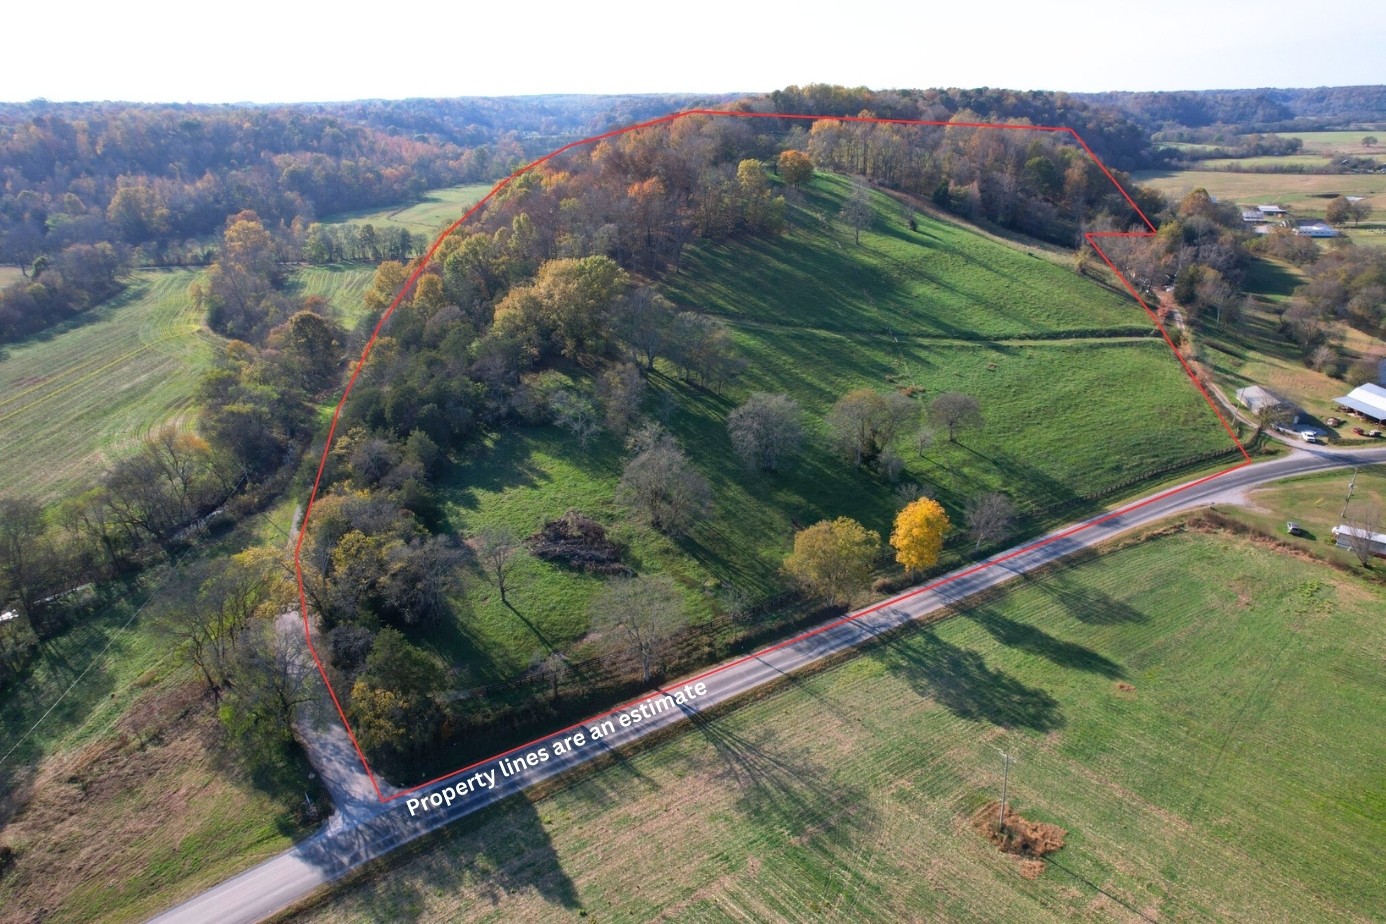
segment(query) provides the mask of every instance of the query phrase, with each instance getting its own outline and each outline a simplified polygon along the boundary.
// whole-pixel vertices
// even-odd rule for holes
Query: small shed
[[[1254,414],[1258,414],[1265,408],[1284,407],[1291,411],[1295,410],[1294,406],[1277,394],[1259,385],[1251,385],[1236,391],[1236,397],[1239,403],[1246,407]]]

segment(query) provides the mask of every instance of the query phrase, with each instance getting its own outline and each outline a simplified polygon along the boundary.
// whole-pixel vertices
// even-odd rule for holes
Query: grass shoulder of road
[[[1386,902],[1386,883],[1373,873],[1386,842],[1386,739],[1373,733],[1386,719],[1386,693],[1378,667],[1386,653],[1378,623],[1386,592],[1259,541],[1211,530],[1165,528],[987,598],[934,626],[906,631],[820,673],[787,681],[774,692],[573,778],[541,798],[519,798],[457,825],[386,869],[376,867],[290,919],[298,922],[567,920],[578,914],[607,922],[670,919],[788,921],[823,919],[866,921],[1367,920]],[[1000,788],[1001,767],[994,746],[1016,755],[1009,791],[1020,814],[1066,828],[1066,845],[1034,880],[979,837],[968,821]]]
[[[1364,510],[1386,511],[1386,465],[1370,465],[1355,469],[1344,469],[1330,473],[1294,478],[1263,487],[1251,492],[1245,505],[1218,508],[1222,514],[1266,536],[1273,536],[1284,545],[1332,564],[1350,573],[1363,572],[1361,563],[1351,551],[1337,546],[1331,530]],[[1367,575],[1373,579],[1386,582],[1386,562],[1379,561]],[[1303,531],[1298,535],[1289,535],[1286,528],[1288,522],[1296,522]]]
[[[959,524],[968,498],[989,490],[1007,491],[1031,517],[1072,519],[1075,502],[1175,462],[1227,447],[1232,443],[1160,338],[1130,335],[1151,324],[1141,307],[1068,270],[957,225],[923,217],[917,235],[901,229],[894,204],[877,196],[878,223],[856,244],[850,231],[830,231],[822,223],[847,193],[846,181],[824,176],[809,190],[803,223],[780,239],[698,245],[669,285],[672,298],[726,320],[749,371],[726,395],[687,385],[664,366],[652,377],[647,409],[661,414],[715,490],[714,515],[676,542],[633,523],[612,500],[626,454],[619,439],[605,434],[581,451],[564,432],[550,427],[509,429],[454,470],[441,492],[451,528],[458,533],[501,524],[527,535],[548,518],[574,508],[603,521],[628,548],[634,568],[674,575],[698,621],[734,600],[756,602],[787,587],[781,568],[796,529],[828,517],[850,516],[886,535],[900,504],[894,483],[835,456],[820,422],[836,398],[857,387],[914,392],[923,406],[942,390],[962,390],[980,398],[987,426],[952,445],[943,435],[922,455],[901,440],[902,484],[918,483],[934,492]],[[465,668],[470,683],[483,684],[513,677],[552,647],[571,652],[587,632],[586,607],[602,580],[531,560],[516,571],[507,607],[479,571],[457,604],[457,622],[419,639]],[[804,407],[812,434],[801,461],[789,471],[770,476],[748,475],[731,450],[725,417],[750,391],[787,392]]]
[[[0,468],[0,494],[23,494],[45,501],[74,496],[95,485],[102,470],[146,435],[169,421],[180,421],[190,415],[199,378],[213,363],[221,339],[209,331],[188,290],[200,270],[142,270],[134,273],[122,293],[62,325],[0,351],[0,446],[5,446],[5,462]],[[362,314],[360,295],[370,283],[374,269],[361,266],[300,267],[291,274],[288,291],[299,298],[318,294],[338,309],[348,324]]]

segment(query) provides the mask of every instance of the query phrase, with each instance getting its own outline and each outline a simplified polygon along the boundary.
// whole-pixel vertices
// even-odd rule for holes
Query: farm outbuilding
[[[1270,390],[1258,385],[1251,385],[1236,391],[1236,397],[1239,403],[1246,407],[1254,414],[1259,414],[1262,410],[1267,408],[1284,407],[1291,411],[1297,410],[1288,401]]]
[[[1358,544],[1365,539],[1372,555],[1386,556],[1386,533],[1374,533],[1362,528],[1345,525],[1340,525],[1333,528],[1332,534],[1338,547],[1353,549],[1362,547]]]
[[[1386,388],[1373,384],[1365,384],[1356,388],[1346,396],[1335,398],[1335,404],[1379,423],[1386,422]]]

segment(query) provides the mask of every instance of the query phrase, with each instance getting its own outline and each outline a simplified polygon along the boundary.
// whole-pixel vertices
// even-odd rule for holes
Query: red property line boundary
[[[388,319],[414,286],[444,242],[511,182],[569,150],[635,131],[666,124],[691,116],[808,120],[1057,133],[1070,135],[1113,185],[1149,230],[1133,232],[1084,232],[1084,238],[1151,318],[1168,346],[1244,458],[1236,465],[1152,497],[1136,506],[1113,512],[1012,550],[1004,556],[984,562],[734,660],[713,667],[684,682],[689,684],[866,616],[1104,522],[1119,515],[1212,480],[1251,463],[1252,459],[1218,406],[1178,350],[1157,315],[1097,243],[1099,237],[1153,237],[1155,226],[1082,138],[1071,127],[875,118],[860,116],[827,116],[693,109],[622,127],[565,145],[520,168],[496,184],[493,189],[438,235],[376,324],[334,410],[316,475],[294,548],[293,559],[303,625],[308,647],[349,737],[380,801],[390,802],[472,770],[476,767],[531,747],[540,742],[660,696],[662,692],[614,708],[387,797],[360,747],[312,640],[300,554],[342,410]]]

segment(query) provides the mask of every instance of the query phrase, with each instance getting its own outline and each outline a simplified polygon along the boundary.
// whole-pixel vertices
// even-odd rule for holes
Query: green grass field
[[[187,290],[197,270],[143,270],[133,274],[126,291],[61,326],[0,351],[0,443],[6,450],[0,469],[0,494],[23,494],[48,502],[89,489],[110,461],[161,424],[190,414],[197,381],[213,358],[219,338],[209,332]],[[300,297],[317,294],[329,299],[350,325],[363,314],[360,296],[374,275],[371,267],[328,267],[299,268],[290,280],[290,292]]]
[[[1229,440],[1161,340],[1144,334],[1150,321],[1139,306],[1067,270],[954,225],[924,218],[918,235],[893,229],[884,218],[855,245],[850,232],[801,229],[778,239],[697,246],[669,285],[671,298],[724,317],[749,368],[726,396],[684,384],[664,369],[652,377],[648,411],[666,410],[670,428],[714,487],[714,516],[677,543],[638,526],[611,501],[626,455],[618,440],[605,436],[581,453],[566,433],[548,427],[503,432],[488,452],[461,466],[445,489],[449,521],[458,533],[503,523],[525,535],[571,507],[595,516],[630,546],[637,569],[670,572],[683,588],[695,615],[711,611],[732,595],[755,602],[786,588],[780,569],[797,526],[848,515],[887,535],[898,506],[893,484],[830,453],[821,420],[835,399],[853,388],[916,388],[921,407],[938,392],[957,388],[979,396],[988,425],[950,445],[942,436],[923,458],[902,439],[903,481],[928,485],[959,523],[967,499],[991,489],[1010,492],[1037,525],[1049,522],[1046,512],[1173,462],[1231,445]],[[586,633],[586,603],[601,585],[598,580],[532,561],[516,575],[511,612],[478,573],[471,583],[455,629],[425,638],[484,682],[509,676],[552,646],[566,650]],[[776,476],[749,476],[731,452],[725,417],[751,390],[784,391],[802,403],[813,434],[800,465]],[[822,177],[809,192],[809,207],[835,213],[846,182]],[[896,213],[878,198],[883,215]]]
[[[1139,171],[1133,174],[1135,181],[1177,198],[1196,188],[1205,188],[1214,196],[1244,204],[1277,202],[1308,215],[1322,216],[1327,199],[1337,195],[1353,195],[1366,197],[1374,209],[1386,208],[1386,176],[1350,174],[1339,175],[1305,174],[1244,173],[1203,170],[1161,171]]]
[[[6,348],[7,356],[0,361],[0,443],[6,447],[6,461],[0,468],[0,494],[24,494],[46,501],[74,495],[92,486],[107,463],[153,429],[189,411],[198,378],[212,360],[216,338],[207,331],[187,289],[197,272],[186,270],[136,272],[123,294],[38,337]]]
[[[1222,534],[1179,533],[1141,542],[1039,578],[928,630],[917,630],[633,754],[541,798],[511,800],[292,918],[305,924],[379,921],[470,922],[592,920],[1044,922],[1372,921],[1386,905],[1386,883],[1376,872],[1386,839],[1386,692],[1380,668],[1386,649],[1379,621],[1386,594],[1309,562]],[[994,746],[1016,755],[1009,791],[1020,814],[1067,828],[1066,844],[1033,880],[970,829],[970,816],[998,795],[1002,767]]]
[[[378,228],[389,223],[404,225],[412,232],[435,234],[463,215],[468,208],[488,193],[495,184],[468,184],[432,190],[425,193],[422,201],[411,205],[336,215],[324,220],[328,223],[374,224]]]
[[[1286,132],[1276,132],[1281,137],[1301,139],[1304,143],[1302,149],[1305,153],[1373,156],[1386,155],[1386,146],[1381,145],[1381,139],[1386,138],[1386,129],[1377,128],[1346,131]],[[1372,136],[1378,138],[1378,143],[1372,147],[1361,144],[1363,139]]]
[[[298,268],[288,280],[287,291],[298,299],[314,296],[326,299],[335,309],[342,323],[349,327],[355,327],[366,314],[362,296],[370,286],[375,274],[375,267],[357,264],[332,264]]]

